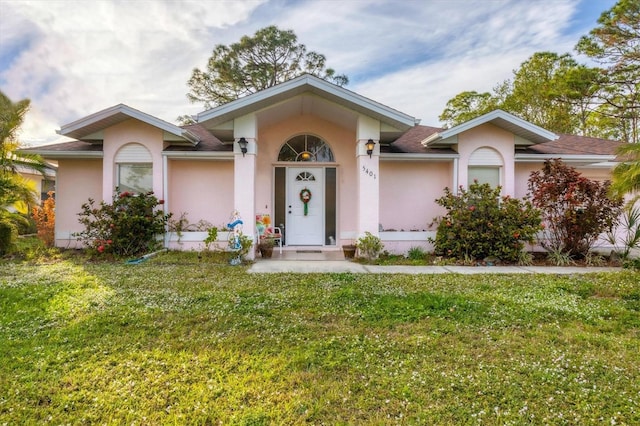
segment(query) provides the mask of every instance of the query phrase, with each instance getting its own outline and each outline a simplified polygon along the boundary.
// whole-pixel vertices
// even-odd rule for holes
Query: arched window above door
[[[334,162],[334,156],[332,151],[326,142],[316,136],[306,134],[296,136],[290,139],[282,145],[278,157],[278,161],[309,162]]]

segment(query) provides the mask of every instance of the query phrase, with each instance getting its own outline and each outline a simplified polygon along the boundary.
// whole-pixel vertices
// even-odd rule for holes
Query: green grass
[[[457,275],[247,274],[244,267],[229,267],[208,257],[201,259],[190,253],[166,253],[139,265],[91,262],[81,257],[59,256],[51,263],[41,256],[24,261],[0,261],[0,424],[297,424],[640,424],[640,274],[632,272],[562,276]]]

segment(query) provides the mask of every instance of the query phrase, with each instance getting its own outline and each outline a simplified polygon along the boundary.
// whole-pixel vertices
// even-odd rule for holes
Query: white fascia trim
[[[234,160],[234,152],[200,152],[178,151],[170,151],[168,152],[162,152],[162,156],[167,158],[188,159],[205,159],[228,160]]]
[[[460,157],[459,154],[424,154],[402,153],[384,153],[380,155],[380,161],[392,161],[396,160],[401,161],[447,161],[457,159]]]
[[[440,134],[443,139],[453,136],[490,121],[500,118],[526,130],[536,134],[549,140],[554,140],[558,139],[558,135],[522,119],[506,112],[498,109],[473,119],[444,131]]]
[[[185,139],[195,146],[200,140],[190,132],[156,117],[150,115],[130,107],[124,104],[119,104],[90,115],[63,126],[56,133],[66,136],[70,133],[81,129],[117,114],[122,113],[130,117],[138,120]]]
[[[251,94],[228,103],[200,113],[197,116],[197,122],[203,122],[219,116],[231,113],[235,111],[294,89],[307,85],[365,108],[411,127],[413,127],[418,122],[415,118],[386,106],[360,95],[316,77],[309,75],[304,75],[261,91]]]
[[[426,147],[429,143],[433,142],[433,141],[441,139],[442,137],[440,132],[437,132],[433,134],[421,141],[421,144]]]
[[[569,154],[560,155],[556,154],[515,154],[515,161],[523,163],[537,162],[541,162],[558,158],[567,163],[576,162],[589,162],[598,163],[611,162],[616,159],[616,155],[591,155]]]

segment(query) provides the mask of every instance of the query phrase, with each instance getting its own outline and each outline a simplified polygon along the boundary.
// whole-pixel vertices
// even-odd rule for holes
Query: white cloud
[[[32,109],[23,128],[24,139],[31,142],[56,139],[55,130],[64,124],[118,103],[124,103],[171,122],[179,115],[197,113],[202,107],[188,104],[186,83],[194,67],[204,68],[214,45],[232,43],[262,27],[274,24],[283,29],[293,29],[301,43],[327,57],[327,65],[351,77],[350,89],[421,119],[424,124],[438,125],[437,117],[449,99],[464,90],[488,91],[496,84],[511,76],[511,72],[536,51],[549,50],[561,53],[570,51],[580,35],[566,33],[580,5],[580,0],[461,0],[399,1],[383,0],[341,1],[319,0],[297,1],[272,0],[240,1],[114,1],[54,0],[46,1],[0,0],[0,58],[7,58],[16,48],[21,51],[12,64],[0,63],[0,82],[4,82],[2,90],[13,99],[31,98]]]
[[[193,113],[200,109],[194,105],[189,112],[186,82],[193,67],[205,64],[213,44],[209,37],[212,30],[221,30],[248,18],[251,11],[262,2],[168,2],[146,1],[123,2],[51,1],[50,2],[3,2],[2,8],[10,11],[10,17],[24,25],[12,25],[3,32],[2,45],[16,44],[18,40],[30,40],[29,46],[0,77],[8,83],[3,90],[13,99],[31,98],[33,105],[24,125],[23,134],[31,142],[55,138],[55,129],[68,122],[96,111],[123,102],[170,121],[184,113]]]

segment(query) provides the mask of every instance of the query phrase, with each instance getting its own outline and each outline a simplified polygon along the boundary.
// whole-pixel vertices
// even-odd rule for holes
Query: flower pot
[[[348,259],[353,259],[355,256],[356,250],[356,246],[354,245],[344,245],[342,246],[344,257]]]
[[[266,258],[271,258],[273,253],[273,247],[261,247],[259,248],[261,255],[261,257]]]

